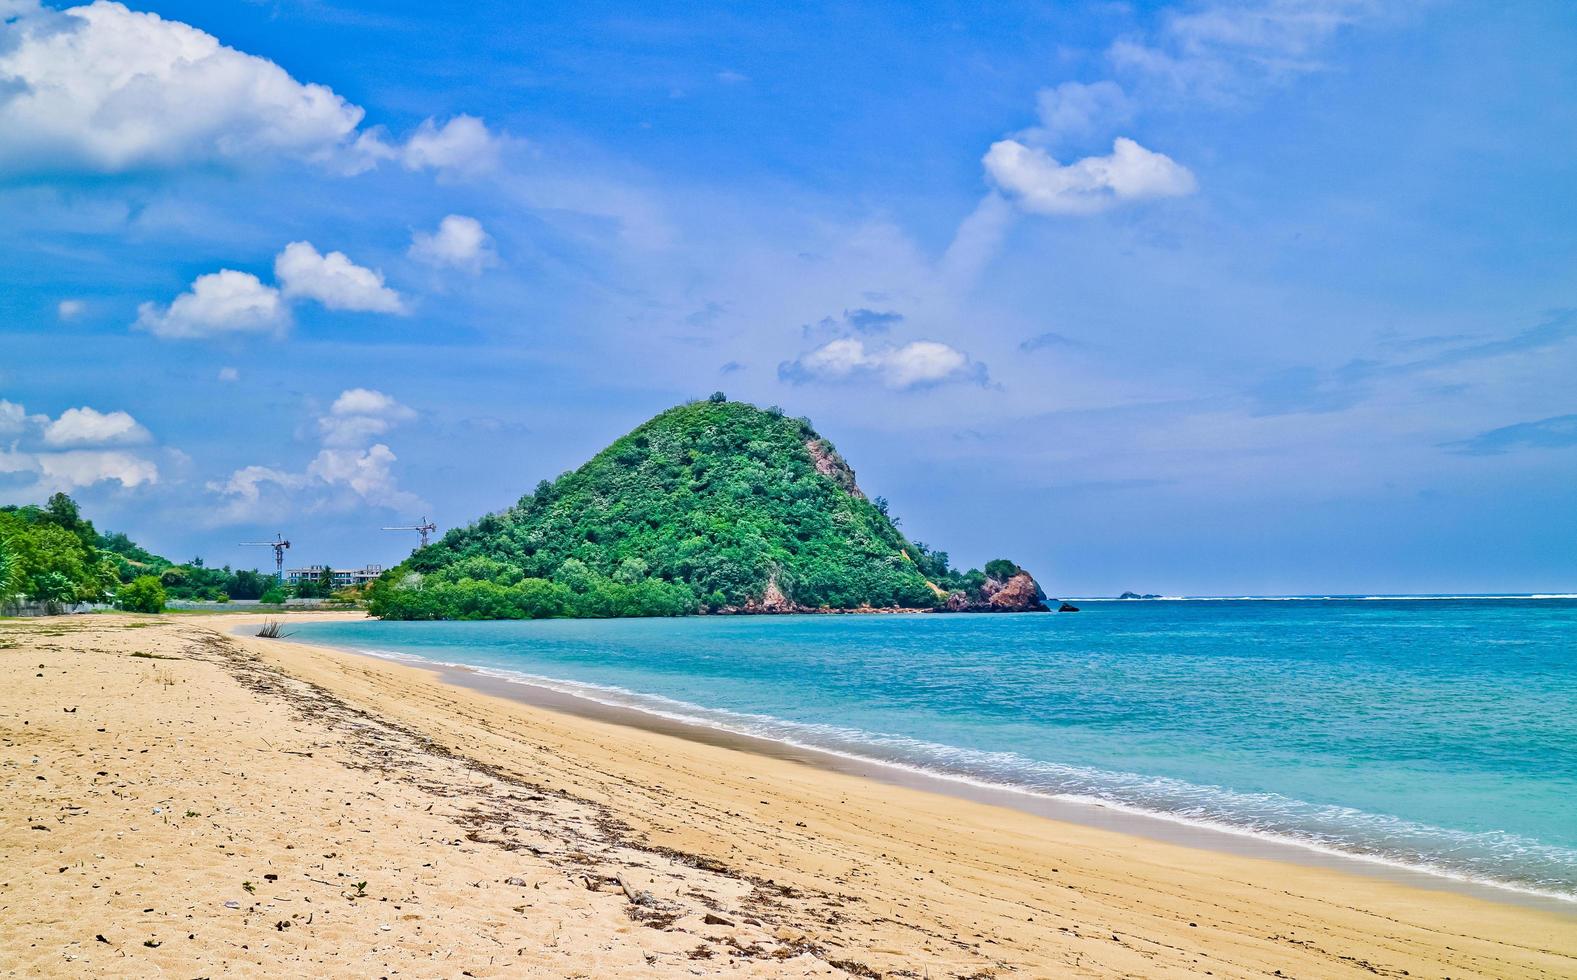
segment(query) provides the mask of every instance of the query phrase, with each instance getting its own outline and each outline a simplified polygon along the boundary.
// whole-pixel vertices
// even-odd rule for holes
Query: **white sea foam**
[[[1577,852],[1506,833],[1474,833],[1452,830],[1346,807],[1313,804],[1276,794],[1249,794],[1175,779],[1038,761],[1010,752],[989,752],[839,726],[788,721],[774,716],[718,709],[616,686],[548,677],[514,669],[429,658],[387,649],[358,649],[363,654],[414,664],[458,668],[499,680],[531,686],[610,707],[636,711],[680,723],[756,738],[976,787],[1062,801],[1101,806],[1154,819],[1303,848],[1313,852],[1569,902],[1577,902],[1577,888],[1568,884],[1577,873]],[[1526,873],[1486,867],[1491,864],[1524,868]]]

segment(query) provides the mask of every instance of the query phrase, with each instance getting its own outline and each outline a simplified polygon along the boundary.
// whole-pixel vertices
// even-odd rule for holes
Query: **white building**
[[[305,582],[318,583],[327,582],[331,589],[340,589],[353,586],[363,586],[378,578],[384,571],[383,566],[376,564],[370,564],[358,569],[337,569],[322,565],[314,565],[301,568],[285,570],[285,583],[295,586]]]

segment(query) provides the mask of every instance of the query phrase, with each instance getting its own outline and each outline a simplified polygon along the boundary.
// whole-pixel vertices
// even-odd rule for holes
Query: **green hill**
[[[254,571],[206,568],[199,558],[180,566],[141,547],[123,533],[100,533],[68,495],[56,492],[44,505],[0,506],[0,614],[24,603],[36,603],[53,612],[82,603],[115,602],[123,607],[151,612],[162,606],[165,598],[222,600],[257,598],[274,583],[273,576]]]
[[[380,617],[398,619],[677,615],[699,612],[773,612],[874,607],[981,609],[1035,608],[1041,597],[1031,578],[1007,560],[989,563],[987,573],[951,571],[946,554],[907,540],[886,512],[885,500],[865,497],[843,457],[805,421],[717,396],[665,411],[615,442],[580,468],[539,486],[512,508],[450,532],[383,576],[369,591],[369,611]]]

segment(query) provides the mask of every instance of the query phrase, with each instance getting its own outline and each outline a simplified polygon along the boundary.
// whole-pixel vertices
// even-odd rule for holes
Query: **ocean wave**
[[[617,686],[549,677],[515,669],[441,660],[393,650],[362,648],[364,654],[413,664],[458,668],[503,681],[536,687],[610,707],[631,710],[685,724],[756,738],[977,787],[1070,802],[1097,805],[1180,824],[1277,842],[1316,852],[1577,903],[1577,852],[1510,833],[1459,831],[1337,805],[1311,803],[1272,793],[1248,793],[1170,778],[1035,760],[1012,752],[978,750],[835,725],[790,721],[773,716],[710,707]]]

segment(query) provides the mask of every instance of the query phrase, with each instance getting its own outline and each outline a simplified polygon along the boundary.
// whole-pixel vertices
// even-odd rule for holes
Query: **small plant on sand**
[[[255,894],[256,889],[253,883],[249,881],[244,881],[242,884],[243,889],[247,891],[250,894]]]
[[[278,620],[268,619],[263,623],[256,635],[263,638],[281,638],[292,634],[283,633],[283,623]]]
[[[368,883],[365,881],[355,883],[356,892],[351,898],[359,898],[366,897],[366,888]]]

